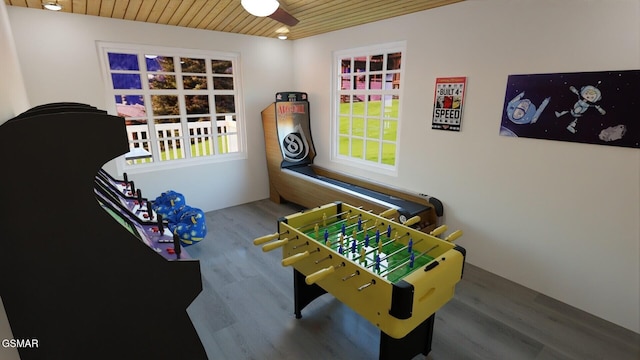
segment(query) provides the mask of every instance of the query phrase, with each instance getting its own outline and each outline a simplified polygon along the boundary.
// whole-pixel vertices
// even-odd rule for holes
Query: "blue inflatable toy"
[[[160,195],[153,203],[152,207],[156,214],[161,215],[168,223],[168,227],[171,232],[178,235],[183,246],[191,245],[200,241],[205,237],[207,232],[205,215],[202,209],[194,208],[186,204],[185,197],[181,194],[172,190],[168,190]]]
[[[171,230],[173,233],[178,235],[183,245],[186,246],[191,245],[200,241],[205,237],[207,233],[206,220],[204,212],[199,209],[186,206],[179,214],[176,223]]]
[[[155,212],[160,215],[166,220],[170,223],[174,221],[177,213],[186,203],[184,196],[181,194],[172,190],[164,192],[154,200],[152,207]]]

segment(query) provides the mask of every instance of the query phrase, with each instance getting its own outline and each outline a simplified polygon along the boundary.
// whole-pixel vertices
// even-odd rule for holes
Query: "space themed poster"
[[[542,74],[512,75],[508,76],[508,80],[499,135],[626,147],[640,148],[640,70]]]
[[[455,131],[460,131],[461,124],[464,96],[466,84],[466,77],[447,77],[445,78],[437,78],[436,83],[434,99],[434,107],[432,125],[432,129]]]

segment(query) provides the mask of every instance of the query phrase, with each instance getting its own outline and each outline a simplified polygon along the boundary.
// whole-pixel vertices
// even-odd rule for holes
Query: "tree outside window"
[[[243,152],[240,129],[238,125],[240,97],[237,85],[239,77],[235,70],[238,55],[225,53],[207,53],[189,54],[188,50],[142,48],[124,45],[114,46],[105,43],[99,45],[105,59],[104,66],[109,82],[107,87],[117,114],[125,119],[130,149],[142,148],[152,154],[150,158],[127,161],[127,167],[146,166],[164,162],[218,157]]]

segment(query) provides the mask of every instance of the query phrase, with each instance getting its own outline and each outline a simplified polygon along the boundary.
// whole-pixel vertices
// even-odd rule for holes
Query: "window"
[[[110,109],[125,119],[128,139],[130,149],[143,149],[150,153],[150,157],[126,161],[125,170],[152,168],[181,165],[245,157],[241,110],[240,83],[237,54],[191,50],[99,43]]]
[[[395,171],[397,163],[402,71],[402,57],[405,50],[405,43],[396,43],[379,46],[334,52],[334,78],[336,82],[333,94],[335,108],[333,140],[334,158],[361,164],[372,165],[378,169]]]

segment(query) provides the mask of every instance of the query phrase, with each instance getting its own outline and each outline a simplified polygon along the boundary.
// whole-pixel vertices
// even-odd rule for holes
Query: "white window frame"
[[[406,40],[388,43],[337,51],[333,51],[331,91],[331,160],[339,164],[397,177],[398,173],[402,117],[403,91],[405,79],[404,72],[406,65]],[[396,139],[395,143],[396,147],[395,161],[394,165],[382,164],[380,157],[378,162],[346,156],[339,154],[340,96],[354,93],[370,95],[385,95],[394,94],[399,96]],[[366,57],[384,54],[386,63],[386,54],[400,52],[402,57],[402,64],[399,71],[400,77],[399,89],[388,91],[384,89],[372,91],[354,90],[341,90],[341,59],[348,57]],[[380,145],[383,141],[381,129],[380,136]],[[366,136],[364,136],[365,149],[366,154]],[[367,75],[369,65],[367,60]],[[381,118],[381,128],[383,123]]]
[[[240,57],[239,53],[167,47],[97,41],[97,48],[104,81],[107,113],[117,115],[115,95],[131,92],[142,94],[147,100],[157,92],[149,89],[146,68],[142,63],[145,54],[158,54],[164,56],[174,56],[186,58],[198,58],[228,60],[232,62],[233,72],[234,90],[226,90],[234,95],[235,103],[236,130],[238,151],[221,154],[217,153],[217,142],[213,144],[214,151],[213,155],[202,156],[160,161],[155,153],[154,161],[146,163],[128,164],[123,155],[116,160],[116,166],[119,173],[127,172],[131,174],[140,173],[198,165],[246,159],[247,155],[247,145],[245,125],[244,104],[242,93],[242,81]],[[141,90],[128,90],[114,89],[108,59],[108,53],[114,53],[137,54],[140,65],[141,81],[144,83]],[[180,117],[182,130],[181,142],[188,143],[189,135],[187,117],[182,113],[174,117]],[[151,110],[147,112],[150,140],[152,144],[157,141],[157,134]],[[193,95],[190,91],[180,88],[166,95],[177,95],[183,107],[184,95]],[[214,91],[210,90],[206,93],[210,96],[209,107],[215,107],[213,100]],[[211,122],[215,122],[215,110],[210,110]],[[151,105],[151,101],[145,101],[145,106],[149,109]],[[209,78],[209,84],[208,89],[214,89]],[[214,132],[211,137],[218,138]],[[179,69],[174,69],[179,76]],[[216,130],[215,124],[211,129]],[[126,140],[131,144],[131,139]],[[181,82],[176,78],[177,83]],[[179,68],[178,63],[175,68]],[[209,69],[210,64],[206,64]]]

